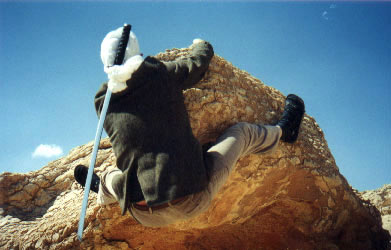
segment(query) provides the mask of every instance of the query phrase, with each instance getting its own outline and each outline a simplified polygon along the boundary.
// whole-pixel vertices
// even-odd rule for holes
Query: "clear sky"
[[[1,113],[0,134],[2,145],[0,152],[0,171],[25,172],[39,169],[49,162],[67,154],[74,147],[93,141],[98,121],[94,110],[93,99],[98,88],[106,79],[100,59],[100,44],[106,33],[129,22],[139,41],[143,55],[153,55],[166,49],[188,47],[194,38],[201,38],[212,42],[216,53],[284,94],[296,93],[305,100],[307,113],[315,118],[324,131],[330,148],[342,173],[353,187],[361,191],[378,188],[391,182],[390,160],[391,136],[390,104],[391,88],[391,2],[292,2],[213,2],[195,1],[190,3],[155,1],[131,3],[119,2],[34,2],[0,1],[0,109]]]

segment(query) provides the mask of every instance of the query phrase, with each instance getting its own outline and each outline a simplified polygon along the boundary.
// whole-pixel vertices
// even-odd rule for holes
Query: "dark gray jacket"
[[[117,178],[113,180],[113,188],[119,198],[119,202],[123,215],[131,204],[143,200],[150,206],[157,205],[200,191],[206,187],[208,179],[205,167],[201,145],[193,135],[184,101],[182,91],[199,82],[208,68],[210,61],[214,54],[212,46],[208,42],[195,43],[190,56],[170,62],[162,62],[152,57],[147,57],[126,83],[128,87],[123,92],[113,93],[108,109],[104,127],[110,138],[117,161],[117,166],[122,170],[122,174]],[[103,84],[95,98],[95,107],[99,116],[102,107],[108,84]]]

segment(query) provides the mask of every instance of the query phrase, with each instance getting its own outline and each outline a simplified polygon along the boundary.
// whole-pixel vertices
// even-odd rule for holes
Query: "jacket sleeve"
[[[186,89],[191,87],[200,81],[209,67],[209,64],[214,54],[213,48],[211,44],[205,41],[203,41],[193,45],[190,56],[183,58],[181,58],[171,62],[165,62],[169,75],[171,81],[179,85],[182,89]]]
[[[105,97],[107,90],[107,83],[103,83],[105,84],[102,84],[95,96],[94,100],[95,108],[96,112],[98,117],[100,117],[100,115],[103,105]]]

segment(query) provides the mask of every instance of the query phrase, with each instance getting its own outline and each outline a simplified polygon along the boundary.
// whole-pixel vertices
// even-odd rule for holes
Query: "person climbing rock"
[[[143,60],[135,34],[131,31],[123,65],[112,66],[115,54],[115,48],[123,28],[111,32],[104,38],[101,48],[101,56],[104,66],[104,71],[108,74],[109,82],[102,85],[95,97],[95,107],[99,117],[102,108],[105,94],[108,88],[113,92],[107,112],[104,128],[109,136],[116,159],[116,167],[109,168],[99,177],[94,173],[90,189],[98,194],[98,204],[105,205],[118,202],[124,215],[128,210],[138,222],[149,227],[160,227],[197,216],[208,209],[211,202],[228,178],[239,158],[251,154],[260,154],[274,150],[281,140],[288,143],[294,143],[297,139],[305,109],[303,100],[298,96],[291,94],[287,96],[284,111],[280,120],[276,125],[266,125],[241,122],[229,128],[209,147],[205,149],[193,135],[185,105],[182,91],[195,85],[202,79],[214,54],[212,44],[196,38],[190,47],[190,55],[170,62],[163,62],[149,56]],[[74,169],[75,180],[84,187],[88,170],[86,166],[80,165]]]

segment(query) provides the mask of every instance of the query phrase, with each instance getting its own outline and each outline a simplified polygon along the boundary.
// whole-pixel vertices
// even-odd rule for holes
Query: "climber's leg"
[[[269,152],[275,148],[278,144],[279,139],[281,135],[281,128],[274,126],[265,126],[246,123],[240,123],[226,130],[224,134],[218,139],[217,143],[208,150],[205,156],[210,179],[209,185],[202,191],[191,195],[184,201],[161,210],[156,210],[152,212],[144,211],[131,207],[132,214],[139,222],[146,226],[155,227],[160,227],[180,220],[193,218],[202,213],[208,209],[213,198],[218,191],[225,182],[236,163],[239,157],[252,153],[260,153]]]
[[[252,153],[259,154],[269,152],[276,148],[280,139],[282,132],[280,127],[276,126],[261,125],[242,122],[227,129],[222,136],[219,137],[215,145],[208,150],[206,156],[207,166],[209,173],[210,181],[208,189],[213,198],[225,182],[236,164],[239,158]]]
[[[97,198],[97,203],[100,205],[107,205],[113,203],[117,201],[116,195],[113,189],[111,184],[113,179],[116,175],[123,173],[120,169],[116,168],[112,169],[109,169],[104,172],[101,177],[101,181],[100,183],[99,190]]]

